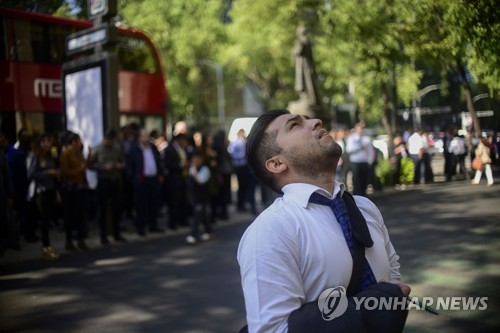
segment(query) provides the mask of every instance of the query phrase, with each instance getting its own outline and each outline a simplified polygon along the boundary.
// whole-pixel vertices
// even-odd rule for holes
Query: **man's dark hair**
[[[117,137],[117,132],[114,128],[110,128],[105,132],[104,137],[107,139],[111,140],[115,140]]]
[[[257,179],[277,193],[281,193],[281,189],[277,188],[273,175],[266,170],[265,161],[275,155],[281,153],[281,148],[276,144],[277,130],[266,134],[266,130],[272,121],[280,116],[291,113],[285,109],[276,109],[267,112],[258,117],[251,130],[246,142],[246,153],[248,165]]]

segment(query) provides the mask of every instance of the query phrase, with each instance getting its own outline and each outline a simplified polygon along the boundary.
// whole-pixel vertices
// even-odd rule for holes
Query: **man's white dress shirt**
[[[298,183],[284,186],[282,190],[284,194],[262,213],[256,219],[248,228],[240,240],[237,257],[239,263],[245,302],[249,332],[288,332],[287,319],[291,313],[305,303],[317,300],[324,289],[340,286],[348,287],[352,271],[352,258],[341,228],[330,207],[309,203],[309,197],[314,191],[331,198],[331,194],[313,185]],[[356,203],[366,220],[374,245],[370,248],[366,248],[365,254],[377,280],[383,279],[397,284],[400,280],[398,257],[390,241],[380,210],[366,197],[354,196]],[[345,184],[335,183],[334,196],[344,192]]]

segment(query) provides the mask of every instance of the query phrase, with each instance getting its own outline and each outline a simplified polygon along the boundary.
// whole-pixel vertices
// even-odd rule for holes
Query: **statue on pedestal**
[[[303,26],[299,26],[297,29],[297,36],[293,50],[294,60],[295,58],[295,90],[300,96],[299,100],[290,102],[289,105],[289,110],[293,113],[314,116],[315,111],[319,108],[317,92],[314,81],[315,79],[315,75],[311,43],[307,35],[307,29]]]

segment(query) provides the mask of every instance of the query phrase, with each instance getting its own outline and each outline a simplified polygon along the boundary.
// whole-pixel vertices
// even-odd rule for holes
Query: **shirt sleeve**
[[[402,277],[400,273],[399,255],[397,254],[395,249],[390,239],[389,233],[384,221],[383,217],[380,211],[374,203],[366,197],[356,196],[356,202],[361,211],[367,220],[375,221],[375,223],[379,229],[384,241],[384,246],[390,268],[389,278],[389,282],[393,283],[397,283],[401,282]]]
[[[299,266],[298,246],[296,237],[284,226],[285,222],[274,214],[260,216],[249,228],[243,236],[238,249],[238,259],[239,263],[246,309],[249,332],[287,332],[288,328],[287,320],[291,313],[300,307],[306,298]]]

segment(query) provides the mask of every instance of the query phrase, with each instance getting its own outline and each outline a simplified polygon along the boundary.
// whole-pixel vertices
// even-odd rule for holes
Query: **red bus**
[[[26,12],[10,9],[0,8],[0,129],[8,136],[9,140],[14,140],[18,129],[25,127],[33,133],[47,132],[57,134],[62,128],[62,90],[61,69],[64,62],[75,59],[65,54],[65,44],[67,36],[78,31],[93,26],[91,21],[76,20]],[[118,41],[109,49],[118,55],[120,65],[119,76],[119,98],[120,126],[133,122],[150,129],[164,130],[166,123],[167,89],[158,51],[151,39],[140,30],[128,28],[118,28]]]

